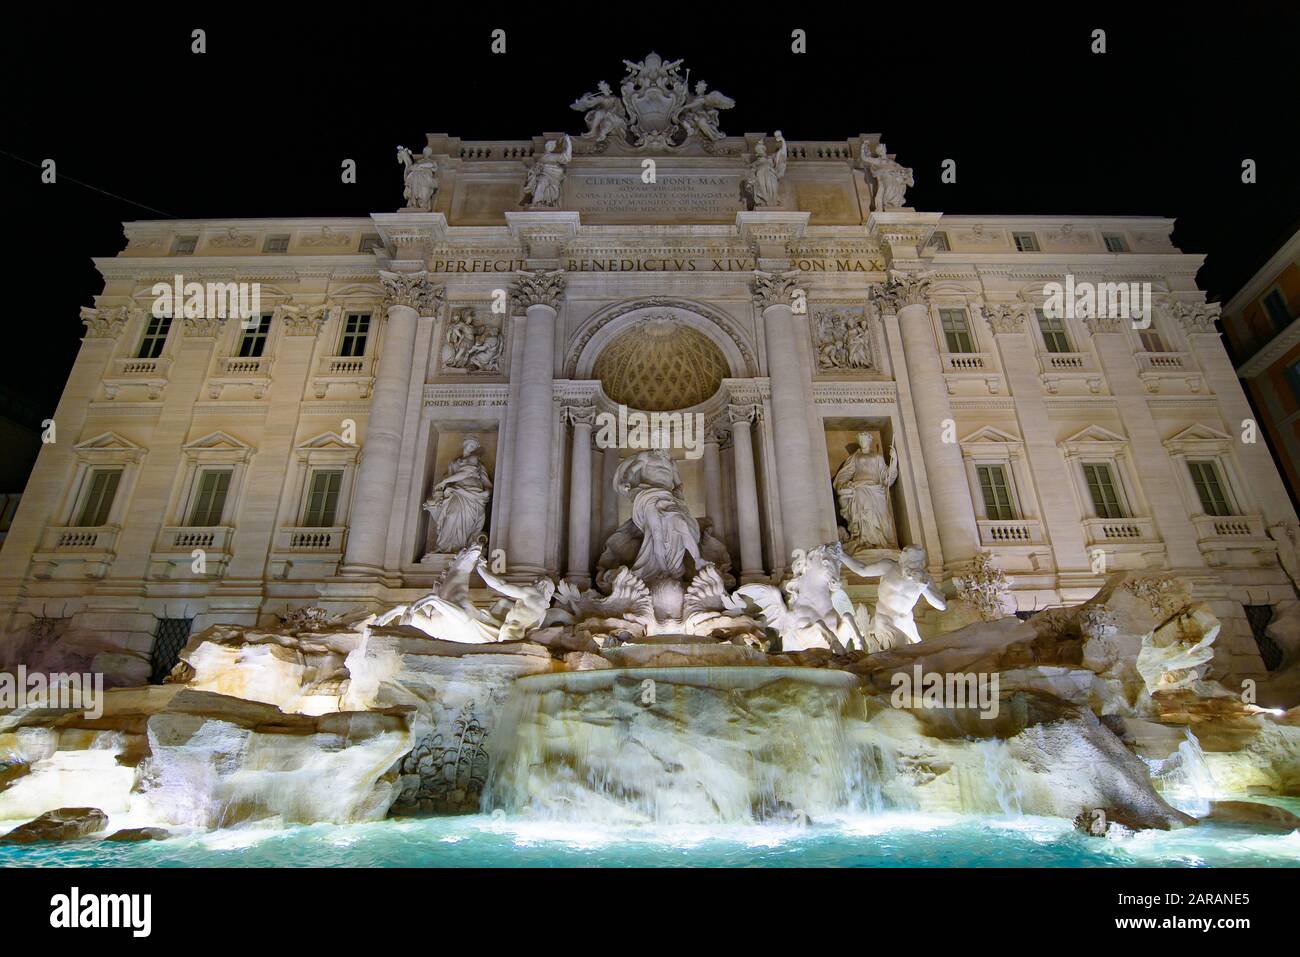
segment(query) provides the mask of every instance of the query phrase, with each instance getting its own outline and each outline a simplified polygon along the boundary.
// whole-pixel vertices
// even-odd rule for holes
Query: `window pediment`
[[[93,463],[119,463],[128,461],[135,462],[144,456],[146,449],[115,432],[109,431],[78,443],[73,447],[75,455],[81,460]]]
[[[200,459],[207,463],[246,463],[255,450],[250,446],[226,432],[218,430],[185,445],[182,450],[189,459]]]
[[[1091,425],[1058,443],[1067,455],[1096,454],[1111,455],[1118,454],[1128,443],[1127,438],[1101,426]]]
[[[1164,447],[1173,454],[1221,454],[1229,451],[1233,443],[1232,437],[1218,430],[1200,423],[1196,423],[1182,430],[1163,442]]]

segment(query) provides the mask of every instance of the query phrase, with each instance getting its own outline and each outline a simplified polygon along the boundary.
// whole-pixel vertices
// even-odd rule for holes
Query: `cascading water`
[[[1171,804],[1186,813],[1199,817],[1208,813],[1212,801],[1219,795],[1220,789],[1210,769],[1198,740],[1190,729],[1186,729],[1184,740],[1170,757],[1153,768],[1153,779],[1161,795]]]
[[[483,809],[580,822],[690,824],[812,819],[830,812],[880,809],[884,759],[874,751],[854,745],[845,734],[845,711],[860,702],[854,676],[842,672],[782,667],[676,667],[603,670],[531,676],[518,680],[500,721]]]

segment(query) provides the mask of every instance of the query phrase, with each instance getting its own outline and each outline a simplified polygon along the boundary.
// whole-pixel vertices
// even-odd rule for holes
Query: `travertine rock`
[[[108,822],[108,815],[96,808],[86,807],[66,807],[49,811],[37,818],[14,829],[0,838],[0,844],[27,844],[76,840],[103,831]]]

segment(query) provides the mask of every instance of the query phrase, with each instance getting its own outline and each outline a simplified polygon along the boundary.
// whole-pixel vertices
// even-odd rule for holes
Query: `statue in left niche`
[[[560,146],[553,139],[546,142],[543,155],[537,158],[528,173],[524,188],[523,203],[531,208],[555,208],[559,205],[561,187],[568,163],[572,158],[572,140],[566,133]]]
[[[404,165],[404,198],[406,202],[406,208],[429,212],[433,210],[433,201],[438,188],[436,173],[437,165],[433,159],[431,146],[426,146],[417,159],[408,148],[398,146],[397,160]]]
[[[476,436],[466,436],[462,444],[462,455],[451,462],[444,477],[436,483],[423,507],[430,517],[434,554],[451,554],[459,552],[474,542],[483,531],[492,485],[486,468],[481,461],[482,447]]]

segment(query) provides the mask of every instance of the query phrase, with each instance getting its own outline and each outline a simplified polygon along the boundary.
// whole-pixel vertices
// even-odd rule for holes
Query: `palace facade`
[[[620,95],[603,90],[585,99],[587,134],[479,143],[433,133],[419,158],[405,152],[407,207],[363,218],[126,222],[124,250],[96,261],[105,289],[81,315],[87,332],[0,558],[0,608],[10,654],[56,644],[122,681],[166,674],[178,642],[212,623],[262,624],[303,605],[339,612],[410,600],[430,590],[453,553],[438,534],[437,488],[474,436],[490,485],[479,532],[507,577],[593,584],[606,540],[629,514],[612,481],[630,441],[610,441],[603,425],[639,412],[682,413],[689,428],[672,449],[692,512],[726,548],[735,580],[780,582],[798,550],[837,540],[873,554],[919,544],[949,594],[983,551],[1006,573],[1013,606],[1022,613],[1087,600],[1116,570],[1166,570],[1187,576],[1223,621],[1218,672],[1263,673],[1260,637],[1273,607],[1296,598],[1285,568],[1297,517],[1263,440],[1195,277],[1204,257],[1174,247],[1168,218],[951,215],[902,205],[909,176],[873,134],[817,143],[719,132],[728,98],[684,100],[672,63],[631,64]],[[838,475],[865,433],[897,472],[882,480],[894,541],[853,541]],[[261,309],[249,317],[155,313],[158,284],[256,284]],[[1150,292],[1149,321],[1051,309],[1052,283],[1124,284]],[[870,598],[874,585],[851,579],[853,594]]]

